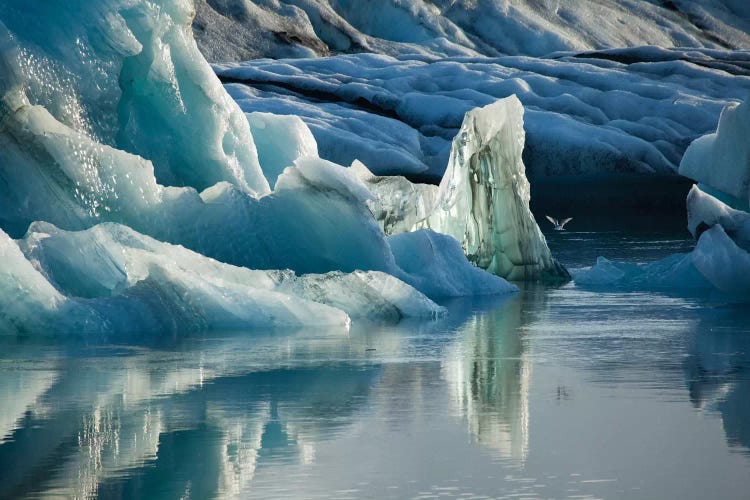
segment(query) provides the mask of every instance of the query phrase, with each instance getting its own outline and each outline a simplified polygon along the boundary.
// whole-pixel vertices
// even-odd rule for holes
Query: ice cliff
[[[1,0],[0,8],[0,223],[3,257],[0,284],[5,298],[0,304],[0,327],[12,331],[111,332],[289,326],[308,324],[347,324],[351,318],[396,319],[407,316],[433,317],[443,312],[430,298],[459,295],[509,293],[516,287],[471,265],[456,242],[428,230],[409,234],[397,242],[388,240],[367,206],[374,196],[354,171],[318,158],[316,141],[300,120],[261,114],[246,116],[229,96],[199,52],[191,34],[192,6],[189,0],[72,2],[62,6],[50,0],[39,5],[45,17],[18,0]]]

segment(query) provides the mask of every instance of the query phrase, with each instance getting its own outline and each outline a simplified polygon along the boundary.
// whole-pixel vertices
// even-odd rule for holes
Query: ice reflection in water
[[[351,330],[221,334],[203,338],[165,339],[156,342],[131,337],[126,347],[111,341],[62,341],[28,338],[0,338],[0,497],[196,498],[347,497],[409,498],[459,495],[575,497],[743,497],[750,486],[750,313],[742,306],[642,293],[593,293],[568,285],[561,288],[529,287],[512,299],[451,303],[451,315],[442,321],[404,323],[397,326],[358,324]],[[570,234],[571,242],[586,236]]]
[[[443,371],[451,393],[451,399],[467,422],[470,433],[477,442],[495,449],[500,455],[523,463],[527,455],[529,442],[529,391],[532,373],[532,365],[525,337],[520,327],[524,320],[524,314],[528,309],[528,301],[513,299],[507,301],[491,314],[474,316],[467,321],[446,353]],[[537,303],[542,294],[526,296]]]

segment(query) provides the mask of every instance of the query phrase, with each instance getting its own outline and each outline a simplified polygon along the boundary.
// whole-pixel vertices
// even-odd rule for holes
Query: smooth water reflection
[[[0,338],[0,497],[153,498],[330,498],[539,497],[744,498],[750,489],[750,315],[746,307],[643,293],[593,293],[569,285],[559,288],[529,287],[512,298],[450,302],[451,315],[442,321],[405,323],[396,326],[357,325],[351,330],[223,334],[117,345],[110,341],[68,342],[26,338]],[[573,265],[587,261],[570,247],[583,235],[571,233],[552,241]]]

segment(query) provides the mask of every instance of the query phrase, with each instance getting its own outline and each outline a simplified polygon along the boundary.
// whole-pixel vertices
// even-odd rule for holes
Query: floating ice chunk
[[[698,238],[702,231],[718,224],[739,243],[750,243],[750,214],[730,207],[711,195],[704,192],[697,186],[693,186],[687,197],[688,229],[694,237]]]
[[[712,288],[711,284],[695,267],[692,260],[692,254],[676,254],[656,262],[645,264],[637,264],[611,261],[603,257],[598,258],[595,266],[590,268],[576,271],[573,274],[576,285],[587,287],[595,287],[616,288],[632,290],[661,290],[678,289],[684,292],[708,290]]]
[[[265,176],[272,188],[275,186],[277,178],[286,167],[293,165],[296,160],[306,157],[318,158],[317,144],[310,130],[299,117],[288,115],[276,115],[269,113],[254,112],[246,114],[258,153],[259,160]]]
[[[348,325],[351,318],[397,321],[405,317],[435,318],[445,314],[444,310],[422,294],[393,276],[377,272],[335,273],[297,277],[292,271],[256,271],[221,263],[181,247],[160,242],[118,224],[101,224],[85,231],[68,232],[47,223],[35,223],[18,244],[5,235],[2,244],[4,261],[12,265],[0,275],[1,292],[18,298],[13,301],[3,301],[0,311],[4,330],[52,328],[62,331],[113,333],[139,330],[149,332],[187,330],[226,329],[313,325]]]
[[[710,281],[712,285],[721,291],[726,293],[746,295],[750,294],[750,253],[740,247],[731,239],[720,225],[715,225],[701,235],[698,244],[692,254],[692,259],[695,266],[706,279]]]
[[[427,229],[390,236],[388,242],[398,265],[407,276],[401,278],[432,298],[477,295],[502,294],[516,292],[518,288],[501,278],[488,273],[474,266],[468,262],[459,244],[454,238]]]
[[[416,225],[455,237],[460,242],[469,260],[479,267],[510,280],[569,280],[568,272],[553,258],[544,238],[529,209],[530,189],[521,155],[524,148],[523,107],[515,95],[482,108],[477,108],[467,113],[460,131],[454,140],[448,167],[441,182],[434,210],[427,220]]]
[[[717,224],[701,233],[697,246],[691,253],[673,255],[658,261],[646,264],[636,264],[613,262],[601,257],[597,261],[596,265],[589,269],[576,271],[573,276],[578,286],[612,287],[633,290],[660,290],[687,293],[721,292],[727,294],[744,297],[750,293],[750,253],[742,249],[729,237],[721,226]]]
[[[350,319],[343,311],[275,291],[283,273],[254,271],[221,263],[181,247],[159,242],[119,224],[102,224],[85,231],[71,232],[61,230],[47,223],[36,223],[31,226],[29,232],[20,245],[29,260],[62,295],[59,300],[89,306],[101,316],[101,323],[92,325],[94,330],[119,332],[136,330],[155,331],[163,327],[168,331],[335,324],[346,325]]]
[[[748,208],[750,201],[750,141],[750,103],[746,101],[741,104],[728,105],[722,112],[716,133],[706,135],[693,141],[685,152],[679,168],[681,174],[696,180],[737,199],[741,208]]]

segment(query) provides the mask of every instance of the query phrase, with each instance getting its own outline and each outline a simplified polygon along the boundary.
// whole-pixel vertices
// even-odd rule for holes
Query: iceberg
[[[521,155],[524,147],[523,107],[515,95],[467,113],[459,133],[454,140],[448,166],[439,187],[412,183],[400,176],[375,176],[361,161],[354,162],[351,168],[368,187],[375,199],[368,202],[368,206],[393,245],[394,235],[420,229],[429,229],[452,237],[459,241],[466,256],[474,265],[511,281],[564,281],[570,279],[568,272],[552,256],[545,239],[529,208],[530,187]]]
[[[643,264],[638,264],[612,261],[603,257],[599,257],[595,265],[590,268],[574,271],[573,276],[577,286],[597,288],[633,290],[660,290],[664,291],[679,290],[683,293],[698,293],[712,290],[712,285],[698,270],[693,261],[693,253],[689,254],[676,254],[655,262]]]
[[[593,268],[575,273],[576,284],[584,286],[611,285],[640,289],[668,289],[686,291],[703,290],[745,300],[750,296],[750,213],[733,208],[724,201],[746,208],[750,199],[750,151],[747,147],[746,140],[750,118],[747,104],[728,106],[723,112],[716,132],[696,139],[688,148],[680,166],[680,172],[702,183],[692,187],[687,197],[688,229],[697,240],[696,248],[688,254],[671,256],[657,262],[646,264],[615,263],[601,257]]]
[[[14,0],[0,0],[0,228],[4,259],[0,275],[1,292],[15,300],[0,302],[0,329],[13,332],[30,331],[101,333],[288,327],[303,325],[348,325],[352,318],[389,321],[407,317],[435,318],[446,312],[413,286],[419,286],[434,299],[454,294],[505,293],[517,290],[502,279],[479,271],[449,245],[433,249],[434,262],[451,262],[454,268],[447,273],[433,267],[405,271],[399,266],[389,241],[368,207],[374,196],[354,171],[318,157],[315,139],[301,119],[263,114],[245,115],[229,96],[198,51],[190,31],[193,4],[188,0],[73,2],[64,9],[44,7],[60,15],[35,19],[26,7]],[[398,248],[419,247],[421,242],[409,240]],[[79,76],[94,71],[91,80]]]
[[[33,223],[24,239],[16,242],[3,235],[4,262],[13,264],[0,275],[0,284],[6,293],[12,288],[18,298],[11,307],[3,306],[3,329],[22,330],[43,327],[53,332],[114,333],[246,328],[255,327],[286,327],[308,325],[332,325],[347,326],[352,318],[380,321],[397,321],[405,317],[435,318],[444,314],[445,310],[395,277],[379,272],[336,273],[299,276],[290,271],[258,271],[224,264],[179,246],[160,242],[119,224],[103,223],[83,231],[64,231],[48,223]],[[29,318],[37,318],[43,325],[31,324]]]
[[[709,194],[702,191],[696,184],[691,189],[687,197],[688,229],[693,236],[697,239],[703,231],[717,225],[721,226],[727,234],[731,234],[734,240],[740,244],[750,244],[750,213],[734,209]]]
[[[33,9],[19,0],[3,0],[0,18],[0,57],[4,75],[0,83],[3,117],[22,111],[30,104],[44,107],[56,120],[100,143],[150,159],[160,183],[204,189],[220,181],[231,182],[243,191],[254,194],[264,194],[270,190],[258,163],[256,150],[244,114],[223,89],[197,48],[189,28],[195,11],[190,0],[167,0],[156,2],[113,0],[98,2],[74,1],[62,6],[52,1],[45,1]],[[15,133],[13,126],[3,135]]]
[[[721,225],[716,225],[702,234],[692,255],[695,267],[720,291],[735,295],[750,296],[750,253],[737,245],[727,234]]]
[[[510,280],[566,280],[570,278],[568,272],[553,258],[544,238],[529,208],[530,188],[521,156],[525,142],[523,123],[523,107],[517,97],[513,95],[487,106],[469,111],[454,141],[447,169],[440,184],[434,211],[425,221],[417,225],[454,237],[460,242],[469,260],[479,267]]]

